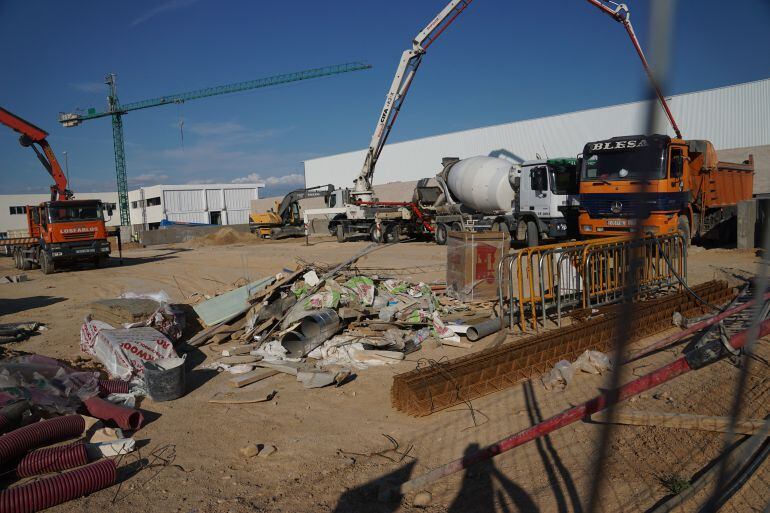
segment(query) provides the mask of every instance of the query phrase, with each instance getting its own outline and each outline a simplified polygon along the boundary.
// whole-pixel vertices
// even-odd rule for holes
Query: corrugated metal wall
[[[643,125],[647,107],[646,101],[632,103],[469,130],[387,145],[381,154],[374,182],[379,184],[396,181],[408,181],[431,176],[440,170],[441,158],[449,156],[463,158],[479,155],[504,156],[516,161],[533,159],[537,156],[574,156],[580,152],[586,142],[617,136],[644,133]],[[670,97],[670,105],[686,139],[710,139],[717,149],[723,149],[770,145],[770,79]],[[361,150],[305,161],[305,171],[308,186],[323,185],[331,181],[338,186],[351,186],[363,163],[365,151]],[[659,130],[674,135],[666,125]],[[767,169],[768,164],[760,162],[758,168]]]
[[[227,218],[228,224],[248,224],[249,220],[249,210],[227,210]]]
[[[170,212],[166,214],[168,220],[173,222],[196,223],[201,223],[205,224],[209,223],[209,218],[207,212],[194,212],[172,213]]]
[[[223,204],[221,190],[217,189],[212,190],[206,190],[207,201],[208,209],[211,211],[221,211],[223,208]]]
[[[255,189],[224,189],[225,204],[228,211],[233,210],[249,210],[251,200],[257,198],[256,191]]]
[[[165,210],[168,214],[175,213],[203,211],[205,210],[204,194],[202,189],[184,190],[165,189],[163,192]]]

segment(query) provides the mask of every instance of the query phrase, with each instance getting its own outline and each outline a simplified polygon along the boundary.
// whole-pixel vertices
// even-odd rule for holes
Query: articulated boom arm
[[[427,49],[466,7],[470,4],[472,0],[451,0],[439,14],[421,31],[417,35],[413,41],[412,48],[403,52],[392,83],[386,97],[385,102],[370,143],[361,172],[355,180],[354,194],[358,194],[365,201],[371,198],[372,181],[376,164],[382,150],[392,129],[415,74]]]
[[[655,79],[633,29],[630,19],[630,12],[626,4],[611,2],[617,6],[613,9],[604,3],[604,0],[586,0],[595,6],[615,20],[623,25],[627,32],[641,61],[645,71],[664,111],[677,137],[681,139],[682,135],[658,83]]]
[[[67,188],[67,180],[51,148],[46,139],[48,133],[31,123],[0,107],[0,122],[22,135],[19,139],[21,145],[25,147],[32,147],[38,158],[49,174],[53,177],[55,185],[51,186],[51,200],[64,199],[69,199],[74,195]]]
[[[328,196],[332,194],[334,190],[334,186],[330,184],[326,185],[292,191],[283,198],[278,208],[277,215],[283,219],[293,203],[302,199],[319,197],[324,196]]]

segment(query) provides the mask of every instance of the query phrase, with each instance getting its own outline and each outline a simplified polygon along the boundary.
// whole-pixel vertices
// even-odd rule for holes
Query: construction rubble
[[[342,269],[331,271],[323,266],[302,265],[298,269],[254,282],[196,305],[194,311],[222,321],[211,324],[188,341],[188,345],[196,347],[207,345],[218,357],[206,363],[206,367],[229,372],[235,375],[230,381],[231,387],[240,388],[275,374],[269,370],[294,375],[307,389],[342,384],[352,375],[369,367],[397,363],[426,344],[472,347],[464,335],[469,326],[463,319],[487,319],[493,314],[490,308],[468,306],[444,295],[444,285],[412,283],[384,275],[364,275]],[[224,308],[215,312],[209,309],[213,301]],[[247,298],[244,290],[250,288]]]

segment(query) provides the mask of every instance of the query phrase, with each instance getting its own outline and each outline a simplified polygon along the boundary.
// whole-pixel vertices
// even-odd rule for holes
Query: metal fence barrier
[[[507,318],[508,327],[519,326],[522,331],[535,330],[544,325],[548,311],[555,309],[557,322],[561,325],[562,314],[567,309],[579,307],[588,308],[619,301],[623,298],[629,283],[636,283],[638,287],[634,294],[644,293],[680,285],[677,275],[686,280],[686,242],[680,234],[662,236],[649,236],[642,239],[633,239],[627,236],[605,238],[525,248],[505,256],[498,264],[498,294],[501,318]],[[630,268],[638,254],[641,264],[636,270]],[[635,272],[637,279],[631,280],[630,272]]]

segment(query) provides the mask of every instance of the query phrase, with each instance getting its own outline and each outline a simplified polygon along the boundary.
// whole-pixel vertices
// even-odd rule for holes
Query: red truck
[[[0,248],[14,258],[16,268],[24,270],[40,267],[46,275],[52,273],[59,267],[78,262],[90,262],[100,267],[108,262],[111,248],[105,223],[105,212],[111,217],[112,211],[99,200],[75,200],[72,193],[67,187],[67,180],[47,140],[47,132],[0,107],[0,122],[21,134],[20,141],[22,146],[32,148],[47,171],[53,178],[55,183],[51,188],[51,200],[26,207],[28,230],[28,237],[0,239]]]

